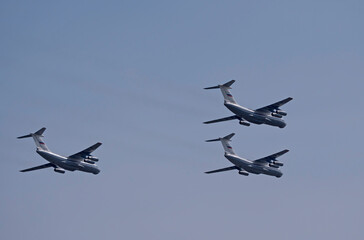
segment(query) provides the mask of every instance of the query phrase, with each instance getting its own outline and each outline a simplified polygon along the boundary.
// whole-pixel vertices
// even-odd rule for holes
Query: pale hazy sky
[[[1,51],[0,60],[1,133],[0,216],[0,239],[157,239],[299,239],[362,239],[364,216],[364,150],[363,146],[364,90],[364,2],[356,1],[156,1],[1,1],[0,6]],[[290,96],[295,99],[285,106],[287,127],[283,129],[254,125],[248,128],[241,126],[235,121],[203,126],[202,121],[229,116],[220,92],[202,89],[236,78],[232,93],[239,104],[247,107],[258,108]],[[99,157],[100,175],[79,172],[55,173],[50,169],[24,174],[18,170],[46,163],[36,152],[32,139],[16,140],[17,136],[35,131],[46,126],[45,139],[49,148],[58,154],[71,155],[99,141],[104,143],[94,154]],[[226,135],[235,132],[232,145],[238,155],[253,160],[287,148],[291,151],[280,159],[285,163],[281,179],[262,175],[240,176],[235,171],[205,176],[204,171],[230,166],[219,143],[205,143],[204,140]]]

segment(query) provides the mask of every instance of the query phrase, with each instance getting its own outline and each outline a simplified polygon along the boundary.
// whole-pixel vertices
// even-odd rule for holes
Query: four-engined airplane
[[[206,172],[204,172],[208,174],[232,170],[238,170],[238,174],[247,176],[251,173],[256,174],[264,174],[274,176],[278,178],[282,176],[282,172],[279,169],[279,167],[283,166],[283,163],[277,161],[277,158],[288,152],[290,150],[285,150],[253,161],[242,158],[236,155],[234,151],[229,143],[230,139],[236,134],[232,133],[222,138],[219,138],[205,141],[208,142],[221,141],[221,142],[225,151],[224,155],[230,162],[234,164],[234,166],[229,167]]]
[[[82,151],[67,157],[56,154],[50,151],[43,140],[43,134],[46,128],[42,128],[36,132],[22,136],[17,138],[19,139],[32,137],[37,147],[35,151],[50,163],[22,170],[19,172],[27,172],[52,167],[56,173],[65,173],[65,170],[72,171],[77,170],[97,174],[100,172],[96,164],[98,158],[90,154],[103,144],[99,142]],[[293,99],[290,97],[275,103],[255,110],[248,109],[237,104],[230,92],[231,86],[236,80],[232,80],[224,84],[206,88],[204,89],[220,89],[224,98],[224,105],[236,115],[210,121],[204,122],[206,124],[231,120],[238,119],[241,125],[250,126],[250,123],[259,124],[265,124],[284,128],[287,124],[283,121],[282,117],[288,114],[279,108]],[[285,150],[253,161],[242,158],[236,155],[229,143],[230,139],[235,135],[235,132],[222,138],[207,140],[206,142],[220,141],[225,151],[224,155],[234,166],[224,168],[206,172],[207,174],[233,170],[238,170],[238,174],[247,176],[251,173],[256,174],[264,174],[278,177],[282,177],[282,172],[278,169],[283,166],[283,162],[278,162],[277,158],[288,152],[290,150]]]
[[[98,174],[100,171],[95,163],[98,161],[98,158],[91,155],[91,153],[97,149],[102,143],[97,143],[90,147],[82,151],[67,157],[61,156],[50,151],[43,140],[43,134],[46,128],[42,128],[36,132],[25,135],[17,138],[19,139],[33,137],[34,140],[37,147],[36,152],[49,162],[49,163],[31,168],[22,170],[19,172],[25,172],[47,168],[51,167],[54,168],[54,171],[60,173],[65,173],[65,170],[72,171],[78,170],[95,174]]]
[[[213,87],[204,88],[207,89],[220,89],[223,95],[224,99],[224,104],[229,110],[235,114],[232,116],[214,120],[205,122],[203,123],[207,124],[237,119],[241,125],[250,126],[250,123],[259,124],[265,124],[273,126],[276,126],[280,128],[284,128],[287,124],[283,121],[282,117],[288,114],[279,108],[293,99],[290,97],[270,105],[254,110],[243,107],[237,104],[230,92],[231,86],[236,80],[232,80],[222,85],[218,85]]]

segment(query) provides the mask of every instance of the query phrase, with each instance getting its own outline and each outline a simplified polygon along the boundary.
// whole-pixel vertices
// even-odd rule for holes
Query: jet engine
[[[250,123],[243,121],[239,121],[239,124],[242,125],[246,126],[250,126]]]
[[[95,162],[88,159],[84,159],[84,162],[92,164],[95,164]]]
[[[270,162],[269,166],[275,168],[279,168],[279,166],[275,164],[271,163]]]
[[[54,168],[54,171],[60,173],[64,174],[65,172],[65,170],[61,168]]]
[[[241,175],[248,176],[250,174],[244,171],[239,171],[240,176]]]
[[[278,166],[282,166],[285,165],[281,162],[275,161],[274,164]]]
[[[96,157],[90,155],[85,158],[94,162],[98,162],[96,161],[100,160]]]
[[[287,113],[281,110],[276,110],[276,113],[281,114],[279,115],[286,116],[287,114]]]
[[[280,114],[278,113],[277,113],[272,113],[272,116],[280,118],[284,117]]]

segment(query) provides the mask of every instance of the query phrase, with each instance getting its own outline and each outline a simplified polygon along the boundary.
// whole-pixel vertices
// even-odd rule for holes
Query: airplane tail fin
[[[49,150],[44,141],[43,142],[43,138],[44,136],[42,135],[46,129],[46,128],[42,127],[44,128],[42,128],[34,133],[30,133],[30,134],[18,137],[18,139],[26,138],[30,137],[34,137],[33,138],[37,147],[43,150],[49,151]]]
[[[235,134],[236,133],[232,133],[222,138],[213,139],[209,140],[206,140],[206,142],[208,142],[221,141],[221,142],[226,153],[233,154],[235,155],[235,153],[230,144],[228,143],[232,140],[231,139]]]
[[[234,99],[229,90],[230,88],[231,90],[231,86],[235,81],[236,80],[232,80],[222,85],[219,85],[211,87],[203,88],[207,90],[212,89],[220,89],[222,93],[225,100],[226,101],[232,103],[236,103],[235,99]]]

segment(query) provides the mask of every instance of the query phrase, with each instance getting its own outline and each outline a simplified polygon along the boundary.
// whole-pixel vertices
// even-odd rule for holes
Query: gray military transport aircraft
[[[236,134],[232,133],[222,138],[207,140],[205,141],[208,142],[221,141],[222,144],[225,151],[225,156],[230,162],[234,164],[234,166],[229,167],[206,172],[204,172],[208,174],[226,171],[233,170],[238,170],[238,174],[247,176],[251,173],[256,174],[264,174],[274,176],[279,178],[283,175],[279,168],[279,167],[283,166],[283,162],[278,162],[276,159],[289,151],[290,150],[284,150],[280,152],[270,155],[269,156],[252,161],[237,156],[232,148],[229,143],[230,139]]]
[[[100,171],[95,163],[99,159],[90,154],[103,144],[99,142],[88,148],[82,151],[72,155],[68,157],[61,156],[50,151],[46,145],[43,140],[43,134],[46,128],[42,128],[36,132],[25,135],[17,138],[19,139],[33,137],[34,140],[37,147],[36,152],[49,162],[49,163],[31,168],[22,170],[19,172],[25,172],[42,169],[46,168],[53,167],[55,172],[61,173],[65,173],[65,170],[72,171],[78,170],[95,174],[98,174]]]
[[[265,124],[273,126],[276,126],[280,128],[284,128],[287,124],[283,121],[282,117],[288,114],[279,108],[293,99],[290,97],[270,105],[254,110],[243,107],[237,104],[230,92],[231,86],[236,80],[232,80],[222,85],[218,85],[213,87],[203,88],[206,89],[220,89],[224,97],[224,104],[229,110],[235,114],[235,115],[228,117],[223,118],[205,122],[203,124],[207,124],[219,122],[231,120],[238,119],[240,124],[246,126],[250,126],[250,123],[259,124]]]

